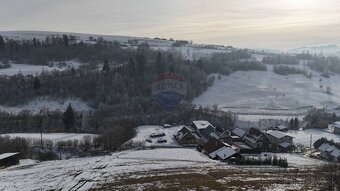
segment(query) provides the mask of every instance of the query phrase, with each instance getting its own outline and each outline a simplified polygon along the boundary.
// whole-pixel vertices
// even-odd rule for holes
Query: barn
[[[0,168],[7,167],[14,165],[20,164],[19,163],[19,153],[5,153],[0,155]]]

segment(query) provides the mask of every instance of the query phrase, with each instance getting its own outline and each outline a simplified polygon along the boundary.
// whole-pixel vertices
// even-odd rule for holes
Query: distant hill
[[[333,44],[331,44],[329,45],[314,46],[308,47],[303,47],[289,50],[288,52],[291,53],[299,53],[308,52],[312,54],[321,54],[321,53],[325,55],[333,55],[340,56],[340,46]]]

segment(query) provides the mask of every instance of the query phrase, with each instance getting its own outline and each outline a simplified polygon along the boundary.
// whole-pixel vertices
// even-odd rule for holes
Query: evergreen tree
[[[295,129],[294,126],[294,121],[292,117],[289,123],[289,128],[294,129]]]
[[[103,66],[102,70],[103,70],[104,73],[106,73],[110,71],[110,66],[107,60],[105,60]]]
[[[133,77],[135,74],[135,65],[136,65],[134,60],[131,56],[129,59],[128,66],[128,72],[130,77]]]
[[[299,127],[299,122],[298,118],[295,118],[294,121],[294,129],[298,129]]]
[[[34,85],[34,90],[38,90],[39,89],[41,85],[40,81],[38,77],[35,77],[33,87]]]
[[[3,38],[0,34],[0,50],[3,50],[5,47],[5,43]]]
[[[172,54],[170,53],[168,56],[168,62],[171,62],[169,63],[174,64],[174,58]]]
[[[139,54],[138,56],[137,54],[137,66],[139,75],[142,76],[144,75],[144,73],[146,66],[146,59],[144,55],[143,54]]]
[[[69,42],[68,37],[65,33],[63,36],[64,45],[67,46],[69,45]]]
[[[71,130],[74,126],[75,122],[75,114],[73,109],[71,103],[70,103],[67,108],[65,112],[63,114],[63,121],[66,131],[67,131]]]
[[[160,52],[158,52],[156,59],[156,70],[157,74],[159,74],[163,72],[163,71],[162,56]]]

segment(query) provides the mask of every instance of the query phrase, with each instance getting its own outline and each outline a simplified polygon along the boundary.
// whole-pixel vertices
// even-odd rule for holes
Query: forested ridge
[[[190,105],[190,101],[205,91],[214,81],[214,77],[208,75],[217,72],[224,68],[229,72],[240,70],[247,65],[253,65],[249,62],[240,62],[240,68],[236,67],[239,59],[248,59],[250,54],[242,50],[228,53],[212,55],[214,59],[223,59],[222,64],[212,59],[186,60],[177,51],[158,51],[151,49],[147,43],[141,43],[136,49],[123,47],[117,42],[110,42],[100,39],[94,43],[76,42],[74,36],[50,36],[41,41],[34,38],[30,40],[17,40],[0,38],[0,61],[7,64],[11,62],[38,65],[48,65],[52,62],[63,62],[69,60],[77,60],[83,64],[78,68],[72,68],[61,71],[43,72],[35,76],[18,74],[13,76],[0,76],[0,105],[17,106],[39,97],[49,97],[59,99],[65,99],[69,97],[76,97],[88,103],[95,110],[81,113],[72,110],[73,115],[67,117],[66,112],[45,110],[37,114],[27,111],[23,111],[17,114],[0,113],[1,122],[0,127],[2,132],[38,132],[42,130],[46,132],[87,132],[98,133],[114,126],[122,126],[128,128],[132,128],[138,125],[149,124],[160,124],[164,122],[173,123],[187,123],[196,118],[204,112],[195,113],[194,106]],[[165,72],[173,72],[181,75],[187,85],[186,104],[182,104],[174,111],[170,113],[166,112],[152,99],[151,90],[152,83],[158,75]],[[264,67],[258,63],[253,64],[259,66]]]

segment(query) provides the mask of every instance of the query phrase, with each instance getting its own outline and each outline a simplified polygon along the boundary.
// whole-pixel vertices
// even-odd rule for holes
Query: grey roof
[[[223,160],[228,158],[232,156],[237,153],[236,151],[229,147],[226,147],[222,149],[217,152],[216,155],[220,157],[222,160],[223,158]]]
[[[209,126],[215,127],[209,123],[211,122],[205,121],[199,120],[201,121],[193,121],[193,124],[199,129],[204,129],[208,127]]]
[[[16,153],[5,153],[0,155],[0,160],[13,156],[19,154],[18,152]]]
[[[245,130],[238,128],[236,128],[231,132],[238,136],[242,138],[246,133],[246,131],[243,131]]]
[[[287,127],[283,125],[280,125],[276,127],[281,130],[285,129],[289,129]]]
[[[287,136],[292,137],[279,131],[269,131],[266,133],[278,139],[280,139]]]
[[[330,154],[331,156],[336,157],[340,157],[340,150],[338,149],[334,149]]]
[[[324,143],[317,149],[324,152],[327,150],[325,149],[327,149],[332,145],[327,144],[329,143]]]

